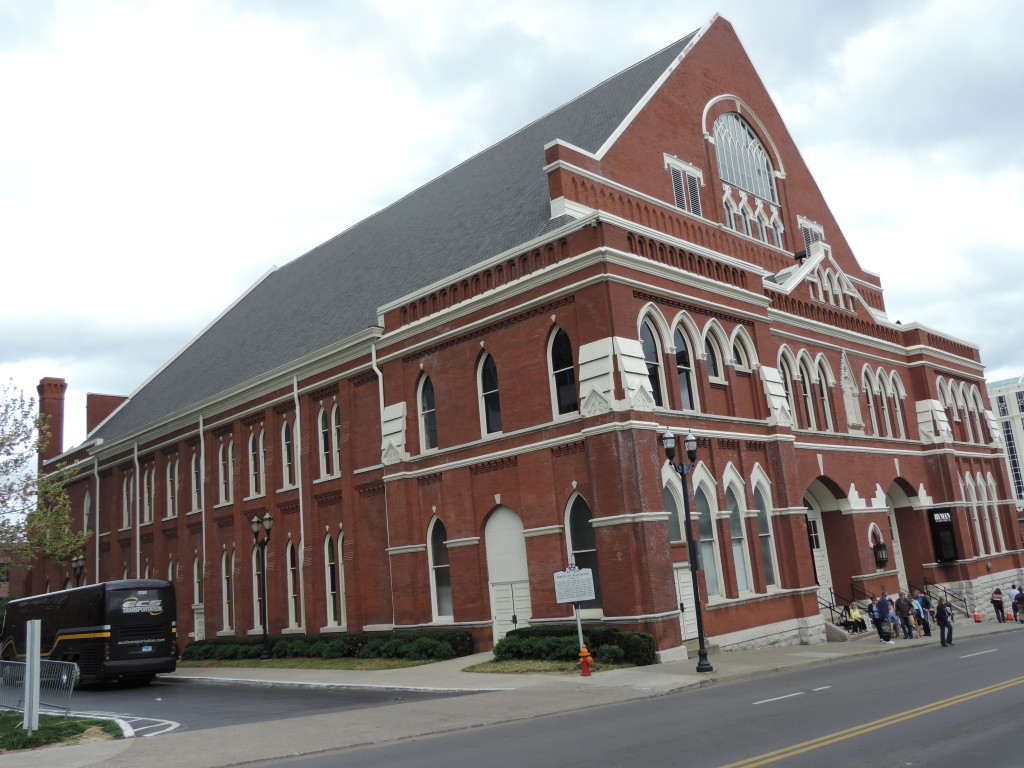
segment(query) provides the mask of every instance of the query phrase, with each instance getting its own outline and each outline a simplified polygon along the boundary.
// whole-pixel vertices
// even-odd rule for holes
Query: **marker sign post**
[[[553,575],[557,603],[573,603],[580,647],[584,647],[583,637],[579,609],[579,603],[592,600],[596,597],[592,570],[588,568],[581,569],[571,563],[565,571],[556,571]]]

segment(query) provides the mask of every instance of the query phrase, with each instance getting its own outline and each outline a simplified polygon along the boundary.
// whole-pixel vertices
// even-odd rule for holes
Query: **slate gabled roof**
[[[378,307],[536,237],[553,228],[544,159],[544,145],[558,138],[590,152],[596,152],[693,38],[697,31],[616,75],[265,277],[146,383],[88,437],[111,440],[230,389],[376,324]]]

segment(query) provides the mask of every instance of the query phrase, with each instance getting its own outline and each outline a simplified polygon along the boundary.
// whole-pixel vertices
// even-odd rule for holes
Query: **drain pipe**
[[[390,601],[392,613],[392,628],[396,625],[396,611],[394,599],[394,589],[390,535],[390,527],[388,513],[387,485],[384,481],[384,505],[386,536],[386,544],[388,552],[388,562]],[[379,417],[381,424],[381,435],[383,431],[384,395],[382,372],[377,365],[377,357],[376,344],[374,341],[371,345],[371,366],[377,377],[378,381],[379,409]]]
[[[305,628],[306,618],[306,596],[304,586],[305,558],[304,551],[307,545],[304,530],[304,497],[301,446],[303,445],[302,438],[302,421],[297,376],[293,376],[293,397],[296,415],[295,422],[295,445],[301,448],[295,453],[296,477],[298,488],[299,516],[300,527],[299,534],[299,550],[297,554],[299,558],[298,569],[300,605],[300,616],[296,617],[301,627]]]
[[[134,482],[135,512],[134,518],[135,536],[135,575],[136,579],[141,578],[140,564],[141,564],[140,514],[141,510],[140,489],[140,468],[138,454],[138,444],[136,440],[133,444]]]

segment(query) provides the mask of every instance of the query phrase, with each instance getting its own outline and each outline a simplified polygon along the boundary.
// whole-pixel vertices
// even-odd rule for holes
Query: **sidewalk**
[[[184,669],[165,677],[193,681],[231,682],[251,686],[306,686],[372,688],[391,690],[475,692],[470,696],[403,702],[383,708],[378,707],[288,720],[286,726],[260,724],[178,732],[155,737],[37,750],[0,756],[3,768],[83,768],[87,766],[122,768],[173,766],[177,768],[217,768],[238,763],[385,742],[543,716],[578,708],[604,705],[779,672],[799,667],[839,662],[848,658],[915,650],[940,653],[937,631],[929,638],[895,641],[894,645],[881,644],[873,630],[845,641],[809,646],[789,646],[719,653],[709,656],[714,672],[697,674],[696,659],[602,672],[591,676],[530,674],[524,675],[466,673],[461,669],[491,658],[490,652],[410,668],[374,671],[225,668]],[[1020,625],[989,620],[977,623],[961,618],[954,626],[954,642],[1009,631],[1024,631]]]

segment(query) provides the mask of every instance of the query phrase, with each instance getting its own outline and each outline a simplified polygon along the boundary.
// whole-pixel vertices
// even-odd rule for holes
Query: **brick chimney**
[[[38,405],[40,414],[48,417],[45,428],[50,435],[45,448],[40,454],[39,459],[41,467],[43,462],[59,456],[63,451],[64,402],[67,383],[63,378],[45,377],[40,382],[37,388],[39,398]]]
[[[129,398],[123,396],[87,393],[86,397],[87,419],[87,435]]]

